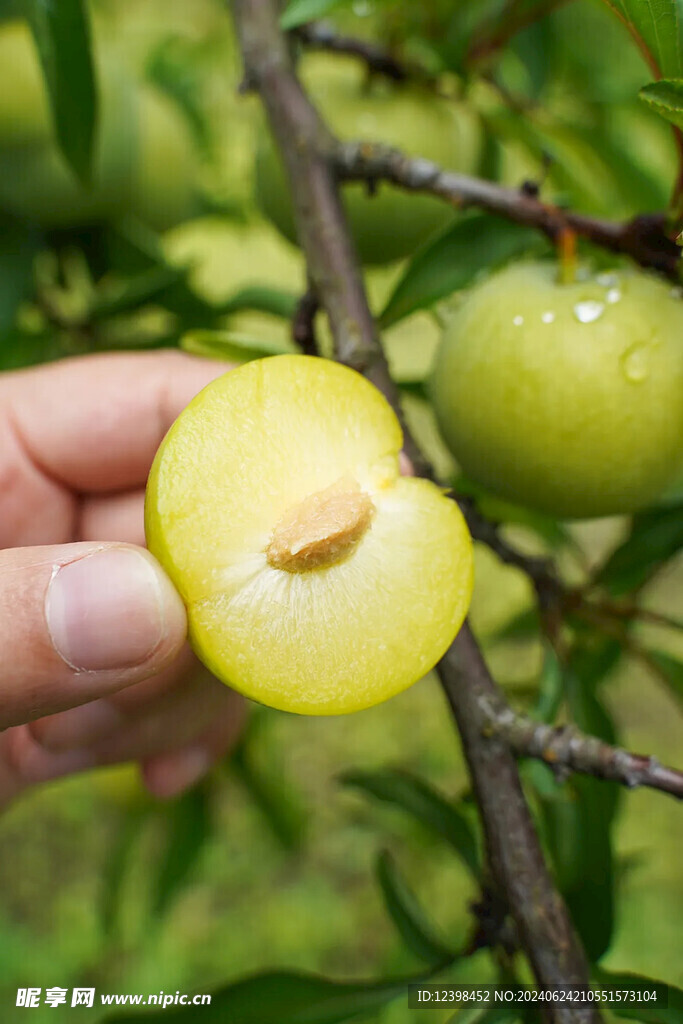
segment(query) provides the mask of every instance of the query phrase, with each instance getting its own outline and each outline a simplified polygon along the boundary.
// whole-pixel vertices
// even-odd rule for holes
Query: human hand
[[[0,730],[0,803],[6,802],[28,785],[103,764],[139,759],[147,786],[156,796],[173,796],[198,780],[237,737],[244,717],[244,702],[200,666],[185,643],[187,625],[183,604],[158,563],[144,549],[143,506],[145,481],[156,450],[168,427],[193,396],[227,366],[175,352],[88,356],[0,376]]]

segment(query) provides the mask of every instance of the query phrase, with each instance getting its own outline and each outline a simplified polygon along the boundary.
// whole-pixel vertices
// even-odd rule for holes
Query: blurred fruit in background
[[[415,86],[398,86],[387,80],[368,81],[362,65],[354,59],[340,58],[333,63],[325,55],[310,55],[301,61],[300,74],[309,94],[333,132],[343,141],[372,140],[401,149],[410,155],[420,155],[452,170],[475,172],[481,152],[481,131],[475,114],[462,103],[442,101],[431,92]],[[432,197],[408,194],[382,187],[377,195],[370,195],[364,183],[353,183],[344,188],[344,203],[361,259],[365,263],[388,263],[409,255],[431,234],[447,223],[452,217],[440,202]],[[284,170],[265,128],[258,144],[256,163],[256,194],[261,209],[290,241],[296,242],[297,235]]]
[[[114,51],[100,46],[96,49],[96,68],[100,107],[92,185],[87,188],[77,180],[57,148],[49,104],[35,45],[26,22],[15,20],[0,26],[0,61],[3,67],[5,87],[0,94],[0,208],[45,227],[74,227],[132,214],[156,229],[163,229],[199,212],[199,160],[190,127],[179,106],[151,84],[137,80]]]

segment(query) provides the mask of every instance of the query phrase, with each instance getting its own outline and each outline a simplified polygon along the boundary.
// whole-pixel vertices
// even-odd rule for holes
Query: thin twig
[[[675,769],[662,765],[656,758],[632,753],[582,733],[572,725],[553,726],[537,722],[525,716],[517,714],[508,707],[491,713],[489,720],[490,734],[499,737],[519,756],[542,760],[561,775],[574,772],[614,781],[631,788],[648,787],[683,800],[683,773]]]
[[[541,231],[554,242],[566,229],[612,252],[628,256],[642,266],[655,269],[676,280],[681,249],[666,234],[666,214],[644,214],[625,222],[616,222],[584,215],[546,203],[525,191],[506,187],[490,181],[446,170],[426,159],[409,157],[397,150],[372,142],[355,142],[338,145],[335,158],[338,174],[342,180],[360,180],[376,184],[383,180],[405,190],[434,195],[459,208],[476,207]]]
[[[281,151],[291,187],[299,235],[315,290],[329,318],[336,359],[360,369],[381,389],[396,411],[400,410],[398,390],[392,381],[363,287],[360,270],[348,232],[331,155],[335,145],[296,79],[286,41],[279,28],[275,0],[233,0],[234,16],[249,79],[257,84],[275,137]],[[516,922],[526,952],[540,985],[588,984],[588,972],[585,958],[565,905],[551,880],[521,787],[514,756],[501,740],[485,738],[481,695],[505,703],[487,669],[468,627],[464,626],[439,668],[441,679],[458,722],[482,816],[493,877]],[[548,1004],[544,1008],[547,1021],[558,1024],[600,1020],[594,1007],[579,1009]],[[405,449],[418,474],[430,468],[407,432]]]
[[[471,496],[454,495],[466,520],[473,539],[483,543],[493,551],[504,564],[518,568],[528,576],[534,587],[542,610],[546,611],[562,602],[565,592],[565,588],[551,558],[525,554],[505,539],[501,534],[502,524],[489,519],[478,510],[476,503]]]
[[[423,81],[433,81],[432,77],[420,67],[402,60],[394,55],[389,49],[379,44],[341,34],[326,22],[311,22],[293,29],[292,34],[309,49],[326,51],[355,57],[364,63],[370,72],[381,75],[397,82],[404,82],[411,79],[417,79]]]
[[[292,338],[304,354],[313,355],[319,355],[319,350],[315,328],[315,317],[320,307],[314,289],[309,285],[307,290],[298,301],[292,322]]]

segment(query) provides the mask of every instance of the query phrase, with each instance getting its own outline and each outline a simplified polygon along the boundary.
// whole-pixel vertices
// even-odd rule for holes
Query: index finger
[[[143,485],[160,441],[178,414],[207,383],[228,370],[230,365],[169,350],[162,352],[98,354],[63,360],[54,364],[5,374],[0,380],[0,416],[12,430],[27,460],[27,469],[39,472],[53,481],[79,493],[115,491]]]

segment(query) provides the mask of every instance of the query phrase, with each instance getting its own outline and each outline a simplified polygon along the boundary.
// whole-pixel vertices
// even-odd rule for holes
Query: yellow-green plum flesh
[[[465,617],[472,590],[472,541],[457,506],[432,483],[398,475],[398,457],[403,440],[397,419],[383,396],[357,373],[330,361],[287,354],[254,361],[224,375],[199,394],[171,428],[155,459],[146,494],[146,532],[149,548],[162,563],[187,605],[191,641],[197,654],[220,679],[257,701],[285,710],[315,715],[347,713],[384,701],[421,678],[445,652]],[[291,542],[292,512],[297,529],[317,539],[312,546]],[[348,500],[352,513],[362,510],[350,532],[338,518]],[[324,502],[330,497],[335,516],[325,518]],[[282,559],[283,538],[288,541],[290,562]],[[307,560],[315,548],[317,561]]]
[[[502,497],[563,518],[584,518],[627,513],[649,505],[671,486],[683,468],[683,303],[676,288],[652,275],[634,269],[594,275],[582,274],[571,284],[559,283],[556,264],[527,262],[501,270],[467,293],[445,330],[435,364],[432,385],[434,404],[442,434],[466,475]]]

